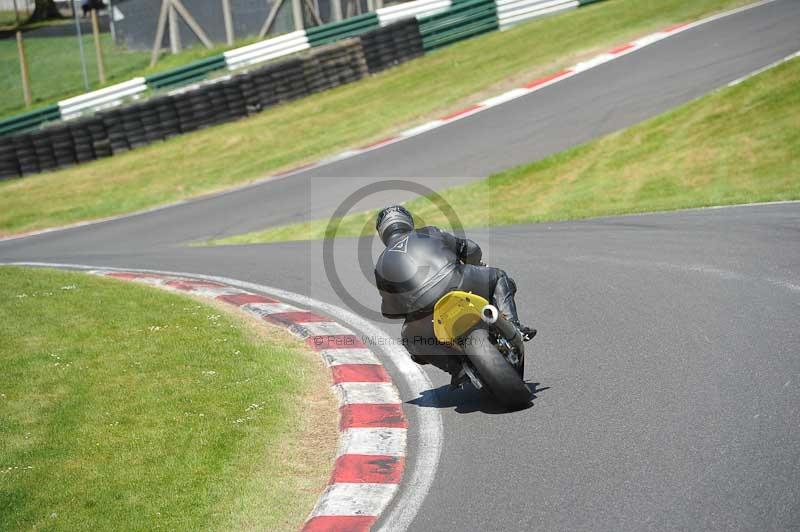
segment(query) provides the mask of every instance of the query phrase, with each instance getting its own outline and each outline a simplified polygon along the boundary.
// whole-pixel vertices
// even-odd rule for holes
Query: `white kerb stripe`
[[[243,291],[233,288],[218,287],[220,288],[213,287],[197,286],[199,287],[194,287],[189,291],[193,294],[211,298],[215,298],[222,295],[227,295],[244,294]],[[183,292],[185,290],[178,290]]]
[[[311,336],[321,336],[344,335],[354,335],[353,331],[336,322],[330,321],[325,321],[323,322],[305,322],[298,324],[301,327]]]
[[[135,282],[146,284],[154,286],[162,286],[166,284],[170,279],[165,279],[154,277],[140,277],[132,279]],[[113,276],[109,276],[107,272],[100,272],[99,275],[103,275],[108,276],[114,278]]]
[[[478,105],[485,107],[490,107],[510,101],[530,93],[530,89],[521,88],[517,88],[497,96],[485,100]]]
[[[392,499],[400,485],[394,484],[350,483],[335,483],[327,487],[310,516],[353,516],[357,515],[372,516],[378,516]]]
[[[326,349],[319,352],[329,367],[345,364],[381,364],[376,356],[368,349]]]
[[[302,311],[302,309],[283,303],[249,303],[241,306],[241,308],[247,312],[261,316],[266,316],[279,313],[294,312]]]
[[[614,60],[616,57],[616,55],[608,53],[604,53],[586,61],[581,62],[577,64],[572,68],[574,72],[582,72],[593,68],[607,62]]]
[[[398,136],[403,137],[409,137],[417,135],[436,128],[443,124],[445,122],[442,120],[435,120],[404,131]]]
[[[336,456],[348,454],[391,456],[397,457],[406,455],[406,449],[407,429],[401,428],[351,428],[340,433],[339,448]]]
[[[651,34],[633,41],[636,47],[642,47],[647,46],[668,37],[668,34],[661,32],[656,32],[658,33]]]
[[[345,382],[334,385],[335,390],[340,399],[340,405],[351,404],[399,404],[401,401],[397,390],[393,384],[389,383],[361,382]]]

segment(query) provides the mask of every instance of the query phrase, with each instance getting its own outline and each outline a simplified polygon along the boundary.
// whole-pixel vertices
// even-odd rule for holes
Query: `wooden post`
[[[258,35],[262,40],[271,28],[277,16],[279,10],[284,1],[285,0],[275,0],[263,25]]]
[[[164,33],[168,16],[169,10],[171,7],[171,0],[162,0],[161,9],[157,25],[157,29],[151,56],[150,66],[151,68],[155,66],[157,62],[163,40]]]
[[[230,4],[230,0],[222,0],[223,15],[226,35],[226,41],[229,46],[234,44],[234,33],[233,28],[231,11]]]
[[[29,73],[26,59],[21,31],[17,31],[16,34],[22,82],[24,99],[26,107],[31,107],[32,101],[30,87]]]
[[[98,17],[96,9],[91,9],[91,18],[94,37],[94,41],[96,50],[97,64],[98,73],[100,84],[105,84],[106,80],[104,62],[100,36]]]
[[[71,5],[72,5],[78,43],[81,62],[81,68],[85,89],[88,93],[90,89],[90,85],[85,55],[82,30],[77,8],[77,0],[72,0]]]
[[[304,26],[302,0],[292,0],[292,8],[293,18],[295,30],[303,30]]]
[[[334,22],[342,20],[342,9],[341,0],[331,0],[332,18]]]
[[[172,4],[189,27],[203,44],[209,49],[213,48],[213,44],[201,27],[190,13],[185,7],[180,0],[171,0]]]
[[[178,24],[178,17],[177,12],[174,7],[170,5],[168,18],[170,47],[172,55],[182,52],[182,44],[180,32]]]
[[[318,13],[318,11],[314,5],[311,0],[305,0],[305,5],[311,17],[317,25],[322,25],[323,22]]]

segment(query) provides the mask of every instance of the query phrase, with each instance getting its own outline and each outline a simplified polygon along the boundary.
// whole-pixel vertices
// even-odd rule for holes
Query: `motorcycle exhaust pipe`
[[[482,319],[486,324],[492,325],[496,323],[499,317],[499,312],[497,308],[492,305],[486,305],[482,310]]]
[[[494,305],[489,304],[484,307],[481,312],[481,317],[484,322],[495,327],[518,351],[520,354],[524,353],[524,346],[522,337],[520,332],[516,326],[502,315]]]

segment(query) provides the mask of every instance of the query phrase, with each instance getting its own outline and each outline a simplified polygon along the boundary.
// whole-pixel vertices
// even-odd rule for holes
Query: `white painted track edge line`
[[[280,299],[289,300],[308,308],[313,308],[335,317],[358,331],[386,341],[382,349],[388,360],[401,375],[411,393],[421,397],[422,392],[432,389],[433,385],[425,372],[411,360],[404,348],[396,345],[385,332],[365,319],[343,308],[292,292],[245,281],[224,277],[184,272],[74,264],[38,262],[14,262],[9,265],[67,268],[79,270],[101,270],[181,276],[218,282],[275,296]],[[407,462],[401,487],[412,487],[412,489],[400,489],[389,504],[389,508],[379,519],[383,524],[376,530],[387,531],[406,530],[421,507],[435,477],[441,452],[443,433],[441,415],[437,408],[420,408],[416,411],[416,423],[407,429],[415,431],[417,447]]]
[[[794,59],[800,57],[800,50],[795,52],[766,66],[757,69],[747,74],[728,83],[726,87],[732,87],[768,71]]]
[[[347,156],[340,157],[335,154],[318,161],[283,174],[266,176],[235,187],[173,202],[140,211],[69,224],[0,238],[0,242],[10,241],[43,235],[50,233],[79,228],[148,214],[195,202],[221,197],[262,185],[268,182],[290,177],[300,173],[364,154],[375,149],[379,149],[412,137],[443,127],[464,117],[458,117],[451,120],[445,121],[432,128],[417,132],[413,134],[406,134],[427,124],[424,124],[401,133],[393,140],[372,148],[347,150]],[[613,59],[558,79],[557,81],[561,81],[587,71],[636,51],[642,49],[689,30],[714,21],[774,2],[779,0],[763,0],[758,2],[720,13],[689,23],[675,30],[665,34],[664,38],[637,46],[633,49],[624,53],[616,54]],[[530,91],[526,95],[548,85],[543,85]],[[478,112],[495,107],[483,107]],[[564,70],[573,70],[573,66]],[[512,101],[517,98],[507,100]]]

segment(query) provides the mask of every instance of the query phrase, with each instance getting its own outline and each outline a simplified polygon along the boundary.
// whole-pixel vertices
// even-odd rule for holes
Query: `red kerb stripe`
[[[450,120],[471,112],[475,110],[480,108],[481,106],[477,104],[473,104],[473,105],[455,112],[451,113],[440,118],[440,119],[445,121]]]
[[[241,293],[242,294],[220,295],[215,299],[226,302],[234,305],[239,306],[251,303],[278,303],[277,300],[264,296],[255,294]]]
[[[340,432],[349,428],[371,428],[375,427],[388,428],[408,428],[408,422],[404,416],[401,404],[347,404],[340,407],[340,422],[339,426]]]
[[[316,516],[306,522],[301,532],[368,532],[377,519],[375,516]]]
[[[314,313],[306,311],[297,311],[293,312],[286,312],[271,314],[264,317],[269,321],[287,326],[299,323],[320,322],[329,322],[329,319]]]
[[[207,281],[201,281],[177,279],[175,280],[168,280],[165,284],[170,287],[180,290],[189,291],[199,288],[225,288],[225,285],[218,283]]]
[[[662,32],[666,33],[670,33],[676,31],[689,25],[689,23],[679,23],[668,27],[662,30]]]
[[[374,364],[343,364],[331,367],[334,384],[345,382],[390,382],[390,379],[383,366]]]
[[[610,51],[609,53],[613,55],[621,53],[626,51],[634,47],[634,44],[630,43],[627,44],[623,45],[622,45],[615,48]]]
[[[571,71],[567,70],[563,70],[553,74],[540,78],[523,85],[523,87],[531,89],[544,84],[567,74]]]
[[[124,279],[137,279],[145,277],[145,275],[137,273],[121,272],[114,272],[110,273],[107,273],[106,276],[115,278]]]

